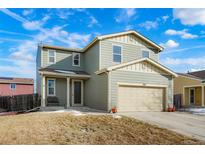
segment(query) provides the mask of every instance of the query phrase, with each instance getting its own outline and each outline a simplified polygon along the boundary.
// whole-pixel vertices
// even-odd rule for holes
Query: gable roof
[[[98,36],[87,45],[83,50],[84,51],[85,51],[95,43],[100,40],[106,39],[109,38],[123,35],[132,34],[139,38],[143,40],[158,50],[158,52],[161,52],[164,48],[152,41],[138,32],[134,31],[135,30],[131,30],[129,31],[121,32],[110,34]]]
[[[121,68],[127,66],[137,63],[145,61],[151,63],[151,64],[156,66],[157,67],[161,69],[169,74],[170,74],[175,77],[179,76],[174,72],[164,66],[157,62],[148,58],[141,58],[143,59],[139,59],[124,63],[113,66],[106,68],[100,70],[96,72],[96,74],[100,74],[106,72],[107,72]]]
[[[53,49],[67,51],[72,51],[81,52],[82,50],[83,49],[75,48],[70,48],[57,46],[45,44],[39,44],[39,46],[41,46],[43,48],[49,49]]]
[[[34,84],[34,80],[30,78],[20,78],[6,77],[0,77],[0,83],[9,83],[24,84]]]
[[[190,78],[195,80],[199,80],[202,81],[202,79],[196,76],[192,75],[188,73],[177,73],[178,75],[183,77]]]
[[[189,72],[187,74],[197,77],[203,80],[204,78],[205,80],[205,70],[200,70],[202,71]]]

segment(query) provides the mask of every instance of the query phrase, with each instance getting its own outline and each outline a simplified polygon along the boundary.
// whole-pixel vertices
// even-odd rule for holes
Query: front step
[[[48,106],[44,107],[42,107],[41,106],[40,111],[55,111],[62,110],[66,109],[62,106]]]

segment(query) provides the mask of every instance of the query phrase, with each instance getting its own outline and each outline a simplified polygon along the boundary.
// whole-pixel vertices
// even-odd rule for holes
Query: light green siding
[[[107,76],[106,74],[98,75],[95,74],[96,71],[99,70],[99,43],[97,43],[85,52],[85,71],[91,75],[91,78],[85,81],[85,91],[84,89],[85,97],[85,105],[90,107],[93,108],[103,110],[107,110],[107,84],[108,86],[107,80]]]
[[[80,67],[76,66],[72,66],[72,52],[67,51],[55,50],[56,52],[56,63],[54,64],[49,64],[48,59],[48,49],[45,49],[41,52],[43,52],[42,56],[43,54],[42,61],[43,61],[42,66],[43,67],[58,69],[69,70],[83,70],[84,68],[84,55],[82,52],[80,55]]]
[[[116,70],[111,72],[111,79],[110,77],[111,86],[110,93],[111,97],[111,101],[109,105],[110,110],[112,108],[110,107],[117,106],[117,105],[118,85],[116,84],[120,82],[127,83],[141,83],[157,85],[167,85],[168,89],[167,94],[168,94],[167,103],[173,103],[172,84],[172,78],[171,76],[161,75],[162,74],[147,73],[137,72],[127,71]]]
[[[149,51],[150,55],[150,58],[156,61],[158,61],[158,54],[154,53],[156,52],[150,49],[144,45],[137,45],[125,43],[112,41],[106,40],[102,40],[101,43],[101,49],[100,53],[101,62],[100,66],[101,70],[103,68],[111,67],[110,66],[119,64],[120,63],[113,62],[113,54],[112,56],[113,51],[112,46],[114,45],[118,45],[122,46],[122,63],[127,62],[138,59],[142,58],[142,50],[144,50]]]
[[[67,100],[66,91],[67,93],[67,86],[66,88],[67,84],[67,80],[64,78],[51,78],[56,80],[56,84],[55,88],[56,92],[56,97],[58,97],[59,102],[60,106],[66,106]],[[45,88],[46,92],[46,99],[47,97],[47,82],[48,78],[46,78],[46,90]]]

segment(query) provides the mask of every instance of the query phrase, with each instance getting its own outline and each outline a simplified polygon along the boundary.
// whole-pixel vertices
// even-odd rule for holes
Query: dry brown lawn
[[[171,131],[154,126],[131,118],[125,117],[119,118],[115,118],[111,115],[91,115],[75,116],[69,113],[29,113],[31,114],[26,114],[10,116],[0,116],[0,144],[204,144],[203,142],[175,133]]]

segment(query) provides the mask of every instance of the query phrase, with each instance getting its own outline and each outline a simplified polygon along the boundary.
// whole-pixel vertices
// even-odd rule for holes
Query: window
[[[11,89],[14,90],[16,89],[16,84],[15,83],[11,83],[10,86]]]
[[[55,50],[48,50],[48,59],[49,63],[55,63]]]
[[[73,53],[73,66],[80,66],[80,53]]]
[[[149,58],[149,51],[142,51],[142,57],[145,58]]]
[[[48,96],[55,96],[55,80],[53,79],[48,79],[47,86],[48,84]]]
[[[116,62],[121,63],[122,59],[122,51],[121,46],[118,46],[114,45],[113,48],[113,62]]]

